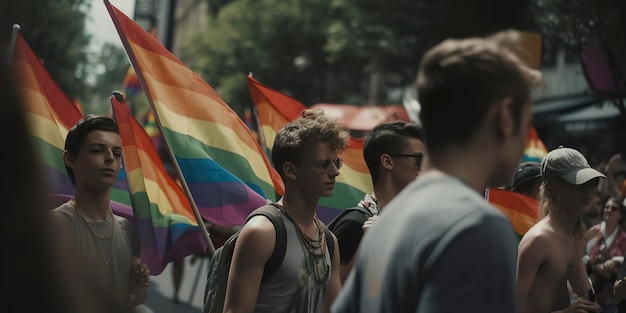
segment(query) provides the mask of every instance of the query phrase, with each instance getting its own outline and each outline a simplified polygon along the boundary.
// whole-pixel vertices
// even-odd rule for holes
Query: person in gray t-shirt
[[[416,83],[421,110],[420,115],[428,158],[421,175],[392,200],[378,220],[364,236],[356,257],[356,262],[331,312],[516,312],[518,308],[515,291],[516,241],[513,228],[505,216],[485,200],[484,192],[487,187],[503,186],[509,183],[521,158],[532,117],[530,91],[533,85],[541,81],[540,73],[527,67],[517,58],[519,33],[508,30],[488,37],[445,41],[427,52],[422,60]]]

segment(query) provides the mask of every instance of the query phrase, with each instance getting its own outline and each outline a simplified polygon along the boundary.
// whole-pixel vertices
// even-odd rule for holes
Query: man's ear
[[[296,169],[295,164],[294,164],[291,162],[285,162],[284,164],[283,162],[282,169],[284,174],[286,178],[294,180],[296,179]]]
[[[385,153],[380,156],[379,160],[382,167],[387,170],[392,170],[393,168],[393,161],[390,155]]]
[[[498,137],[497,139],[500,141],[514,134],[515,130],[516,123],[514,113],[514,100],[510,97],[506,97],[499,100],[494,104],[495,106],[494,120],[495,124],[495,131]]]
[[[72,167],[74,159],[75,158],[72,158],[68,151],[69,150],[64,150],[62,154],[62,156],[64,163],[67,167]]]

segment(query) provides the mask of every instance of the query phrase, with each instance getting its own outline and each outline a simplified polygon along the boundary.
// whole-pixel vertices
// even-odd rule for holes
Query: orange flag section
[[[487,198],[490,203],[501,211],[507,216],[516,232],[522,237],[533,225],[539,221],[538,206],[538,201],[529,197],[518,193],[500,189],[489,188],[487,192]]]

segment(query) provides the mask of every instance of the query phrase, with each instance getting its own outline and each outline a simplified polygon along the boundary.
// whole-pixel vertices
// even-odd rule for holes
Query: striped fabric
[[[172,150],[180,167],[198,208],[203,217],[214,223],[222,225],[241,225],[250,212],[266,203],[267,199],[276,200],[276,194],[284,193],[284,187],[278,173],[274,170],[260,146],[244,123],[221,98],[214,89],[194,73],[137,24],[105,0],[106,5],[121,38],[132,65],[149,100],[157,122],[161,126],[165,142]]]
[[[348,146],[341,157],[344,159],[344,164],[337,179],[333,195],[329,197],[321,198],[318,204],[317,213],[321,220],[327,223],[343,209],[356,206],[365,193],[371,193],[373,188],[370,174],[363,158],[363,139],[350,138]],[[248,85],[251,96],[258,112],[260,135],[270,156],[276,134],[286,123],[300,116],[301,112],[306,108],[302,103],[284,94],[266,87],[249,75]]]
[[[141,242],[142,254],[142,260],[149,266],[152,275],[159,275],[169,262],[191,254],[206,252],[207,244],[202,235],[201,230],[193,212],[191,205],[182,188],[167,172],[149,136],[139,123],[131,114],[126,105],[111,97],[113,112],[119,128],[124,150],[124,167],[127,173],[135,220]]]
[[[68,199],[76,192],[64,167],[62,156],[64,150],[65,138],[69,130],[83,116],[79,110],[58,86],[37,58],[22,36],[18,33],[12,62],[13,72],[17,76],[16,83],[22,98],[32,138],[36,153],[39,157],[41,171],[47,179],[48,193],[60,195],[52,198],[51,204],[59,204],[54,199]],[[121,208],[122,210],[113,210],[116,214],[128,217],[130,210],[130,199],[124,173],[122,171],[111,192],[111,199],[121,205],[112,205],[113,208]]]
[[[123,79],[123,85],[126,95],[126,97],[133,97],[140,93],[141,91],[141,86],[137,77],[132,67],[130,65]]]
[[[509,219],[513,227],[520,238],[536,223],[539,221],[538,204],[537,200],[515,192],[493,188],[487,190],[486,195],[489,202],[503,212]]]
[[[529,129],[526,145],[522,159],[522,162],[541,162],[542,159],[548,152],[546,147],[539,137],[534,126]]]

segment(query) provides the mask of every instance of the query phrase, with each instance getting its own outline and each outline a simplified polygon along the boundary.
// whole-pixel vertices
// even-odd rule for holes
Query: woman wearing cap
[[[603,209],[603,222],[597,226],[600,230],[594,245],[589,255],[589,261],[587,267],[588,273],[593,282],[593,286],[597,293],[597,301],[601,305],[603,313],[610,313],[615,312],[616,302],[613,296],[613,284],[616,279],[623,261],[623,257],[626,252],[626,230],[623,224],[626,219],[626,212],[623,203],[623,198],[619,197],[612,197],[607,200]]]
[[[582,216],[588,210],[594,198],[595,190],[603,174],[591,168],[583,155],[574,149],[559,147],[544,156],[541,165],[542,184],[540,188],[539,206],[544,218],[532,227],[522,238],[518,248],[517,281],[518,297],[522,312],[540,313],[545,312],[600,312],[600,306],[590,299],[591,284],[588,278],[583,261],[585,243],[583,235]],[[571,303],[567,285],[568,281],[579,299]]]

